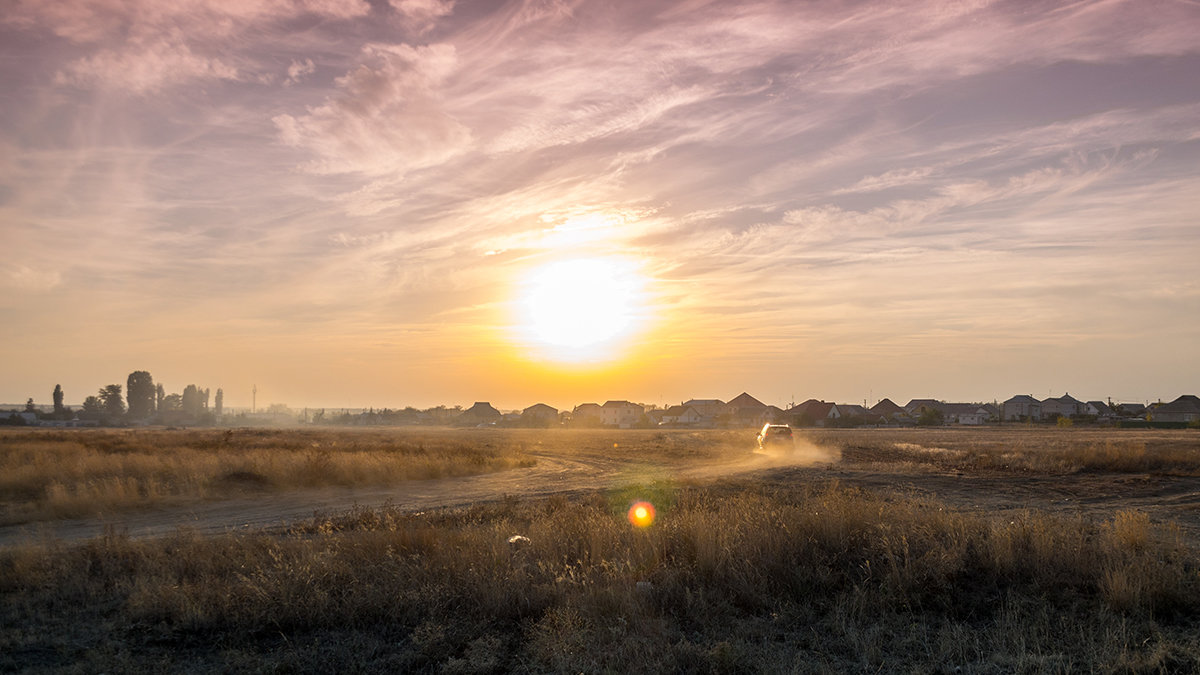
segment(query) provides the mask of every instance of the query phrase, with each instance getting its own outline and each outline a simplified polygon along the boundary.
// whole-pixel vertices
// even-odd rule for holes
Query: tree
[[[122,389],[121,385],[115,384],[110,384],[100,389],[98,395],[103,404],[105,413],[111,417],[119,417],[125,413],[125,404],[122,395]]]
[[[134,371],[127,377],[126,393],[129,416],[134,419],[145,419],[154,414],[156,406],[156,389],[151,374],[147,371]]]
[[[215,407],[215,413],[219,418],[223,413],[223,390],[220,388],[218,388],[215,395],[215,399],[214,403]]]
[[[64,394],[60,384],[56,384],[55,388],[52,395],[53,397],[53,406],[55,415],[60,416],[64,414],[66,410],[63,404]]]
[[[96,396],[88,396],[83,402],[81,414],[85,419],[97,419],[103,415],[104,407],[102,400]]]
[[[159,408],[159,413],[181,411],[182,409],[182,397],[178,394],[171,394],[164,397]]]
[[[164,399],[166,395],[163,385],[160,383],[155,386],[156,410],[161,411]]]
[[[189,384],[185,388],[182,394],[182,408],[185,413],[192,416],[198,416],[201,412],[202,406],[200,390],[193,384]]]
[[[917,423],[920,426],[942,426],[944,423],[944,414],[942,410],[930,407],[925,407],[922,411],[918,418]]]
[[[27,401],[25,408],[25,412],[36,412],[36,408],[33,397],[29,397]]]

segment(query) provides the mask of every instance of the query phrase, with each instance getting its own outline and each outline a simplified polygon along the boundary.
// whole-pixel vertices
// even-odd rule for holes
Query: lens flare
[[[628,513],[628,518],[631,524],[637,527],[643,528],[648,527],[652,524],[655,518],[655,510],[652,504],[644,501],[640,501],[631,506]]]

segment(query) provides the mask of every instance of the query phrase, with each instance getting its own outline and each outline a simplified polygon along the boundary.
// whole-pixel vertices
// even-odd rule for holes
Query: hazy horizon
[[[189,384],[224,390],[226,407],[279,403],[295,408],[426,407],[486,401],[505,409],[623,399],[659,404],[748,393],[773,406],[806,399],[989,401],[1024,394],[1142,402],[1200,391],[1200,3],[1189,0],[1074,2],[654,2],[386,0],[185,0],[15,1],[0,17],[0,330],[0,400],[48,402],[55,383],[75,402],[142,369],[172,393]]]

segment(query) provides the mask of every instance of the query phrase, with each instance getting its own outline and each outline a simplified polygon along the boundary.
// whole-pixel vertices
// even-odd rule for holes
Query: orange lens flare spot
[[[637,502],[631,506],[628,515],[629,522],[636,527],[648,527],[653,523],[655,516],[655,510],[652,504],[648,502]]]

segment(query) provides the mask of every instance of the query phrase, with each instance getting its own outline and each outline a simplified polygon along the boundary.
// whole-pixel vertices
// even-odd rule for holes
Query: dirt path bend
[[[593,454],[567,456],[534,452],[536,466],[475,476],[403,482],[389,487],[327,488],[281,493],[267,493],[89,518],[0,527],[0,548],[38,540],[80,541],[114,531],[134,537],[163,536],[183,528],[206,534],[261,530],[283,526],[321,514],[335,514],[358,506],[372,508],[387,505],[414,511],[492,501],[506,496],[531,497],[602,489],[651,480],[704,482],[727,478],[780,487],[837,480],[843,484],[873,490],[934,498],[957,510],[1001,515],[1026,509],[1105,520],[1124,508],[1145,511],[1157,522],[1177,522],[1189,540],[1200,545],[1200,477],[1096,473],[1061,475],[963,475],[833,462],[831,457],[773,457],[747,453],[705,462],[645,464]]]

